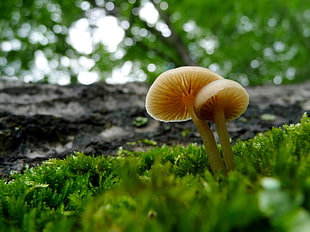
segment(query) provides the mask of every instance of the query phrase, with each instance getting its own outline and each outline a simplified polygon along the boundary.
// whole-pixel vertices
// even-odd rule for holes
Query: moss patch
[[[23,174],[12,173],[10,181],[0,180],[0,231],[157,231],[306,231],[310,226],[310,178],[308,174],[310,167],[310,118],[305,115],[298,124],[276,128],[247,141],[238,141],[233,147],[237,169],[226,175],[213,176],[208,168],[208,159],[203,148],[193,143],[187,147],[179,146],[172,147],[166,146],[156,147],[146,152],[120,152],[116,157],[88,156],[78,152],[63,160],[52,159],[37,167],[26,170]]]

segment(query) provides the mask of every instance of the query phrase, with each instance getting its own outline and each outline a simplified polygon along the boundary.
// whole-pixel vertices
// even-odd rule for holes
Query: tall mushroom
[[[146,110],[154,119],[166,122],[177,121],[184,121],[192,119],[194,124],[201,136],[207,153],[209,156],[209,160],[212,172],[216,172],[224,170],[224,165],[218,150],[213,134],[205,120],[202,120],[197,117],[193,109],[195,97],[202,87],[216,80],[223,79],[222,77],[205,68],[193,66],[187,66],[185,67],[181,67],[169,70],[161,74],[154,82],[147,93],[146,100]]]
[[[244,113],[248,105],[249,101],[249,96],[245,89],[238,83],[234,81],[226,79],[220,79],[222,80],[217,80],[202,88],[195,98],[194,109],[198,117],[202,120],[209,120],[215,122],[217,131],[220,141],[222,148],[222,152],[227,171],[234,169],[233,154],[229,136],[226,125],[226,121],[232,120],[237,118]]]

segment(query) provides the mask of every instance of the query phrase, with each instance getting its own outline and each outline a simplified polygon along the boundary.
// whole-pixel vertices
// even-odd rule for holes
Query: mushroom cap
[[[249,103],[249,96],[245,89],[238,83],[234,81],[226,79],[217,80],[202,88],[195,98],[194,109],[199,119],[214,121],[214,112],[217,110],[223,110],[225,116],[226,122],[237,118],[244,113]]]
[[[164,121],[183,121],[191,119],[191,115],[188,107],[193,107],[195,97],[202,87],[213,81],[224,78],[208,69],[196,66],[185,66],[166,71],[160,75],[159,75],[150,88],[146,97],[146,110],[151,116],[157,120]]]

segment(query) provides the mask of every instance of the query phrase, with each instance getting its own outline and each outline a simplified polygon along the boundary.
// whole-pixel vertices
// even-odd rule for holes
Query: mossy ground
[[[209,170],[208,159],[203,148],[193,143],[186,147],[178,146],[172,147],[166,146],[154,148],[146,152],[133,152],[121,149],[116,157],[92,156],[76,153],[63,160],[52,159],[37,167],[26,170],[23,174],[16,173],[11,175],[10,180],[0,180],[0,231],[108,231],[254,231],[310,231],[310,118],[305,115],[299,124],[285,126],[271,130],[247,141],[238,141],[233,147],[237,169],[226,174],[213,175]]]

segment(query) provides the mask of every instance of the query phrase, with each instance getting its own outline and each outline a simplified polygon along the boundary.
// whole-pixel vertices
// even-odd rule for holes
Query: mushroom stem
[[[196,128],[200,134],[207,153],[209,157],[209,161],[212,172],[215,173],[222,171],[225,169],[224,164],[222,160],[218,149],[216,143],[214,136],[207,122],[198,118],[193,110],[192,106],[189,110],[190,113],[194,124]]]
[[[229,136],[226,125],[226,121],[223,109],[216,109],[214,113],[214,121],[216,125],[216,129],[218,134],[222,149],[222,152],[227,172],[234,169],[235,165],[234,166],[233,154]]]

